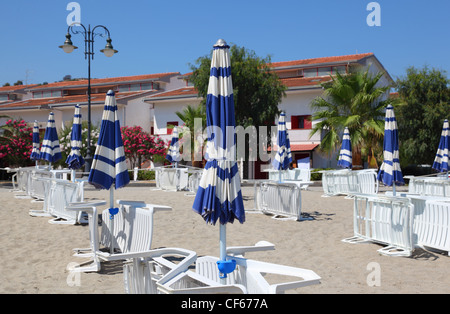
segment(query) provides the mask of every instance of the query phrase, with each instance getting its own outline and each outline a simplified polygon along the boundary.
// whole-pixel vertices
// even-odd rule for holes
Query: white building
[[[171,138],[169,125],[182,125],[183,123],[176,114],[188,105],[197,106],[201,101],[195,89],[189,82],[189,74],[182,75],[177,72],[97,79],[92,79],[91,120],[94,125],[100,125],[106,92],[111,89],[115,91],[121,126],[141,126],[143,130],[167,140]],[[318,153],[316,149],[322,139],[318,133],[310,138],[310,131],[313,125],[308,119],[312,113],[310,102],[323,94],[321,83],[331,80],[330,76],[337,72],[348,73],[349,67],[358,68],[370,68],[370,71],[386,73],[378,83],[384,86],[392,84],[393,80],[373,53],[360,54],[271,63],[272,68],[287,87],[286,96],[279,105],[279,109],[286,112],[286,123],[289,133],[294,163],[299,159],[309,157],[311,168],[336,167],[336,157],[327,158]],[[22,119],[31,123],[38,119],[41,128],[45,128],[49,112],[54,112],[57,128],[61,128],[63,124],[73,119],[74,105],[79,104],[82,109],[83,120],[87,120],[87,80],[77,80],[59,82],[43,85],[0,87],[0,114]],[[261,178],[266,175],[260,171],[264,167],[261,162],[256,162],[245,176]],[[4,119],[0,119],[0,125],[4,123]]]

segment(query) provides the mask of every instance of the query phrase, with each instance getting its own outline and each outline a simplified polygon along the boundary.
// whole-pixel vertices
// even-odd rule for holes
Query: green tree
[[[249,126],[270,126],[274,125],[275,118],[279,113],[278,105],[284,96],[287,88],[281,81],[275,72],[270,69],[271,60],[270,56],[263,58],[257,56],[254,51],[233,44],[230,47],[231,71],[233,86],[233,93],[235,105],[235,113],[236,125],[241,126],[245,128]],[[196,64],[190,66],[193,72],[191,79],[198,91],[199,96],[203,97],[202,106],[205,106],[210,72],[212,50],[210,55],[201,57],[196,60]],[[248,160],[248,149],[246,149],[246,155],[244,160]],[[270,134],[265,134],[266,138],[270,139]],[[247,163],[244,163],[244,167],[247,168]]]
[[[347,75],[336,74],[330,82],[322,84],[325,90],[323,96],[316,98],[311,104],[313,111],[312,120],[318,121],[311,130],[311,136],[317,133],[325,132],[319,147],[322,152],[330,154],[339,149],[344,128],[348,126],[351,139],[354,165],[362,165],[362,157],[368,157],[369,165],[376,168],[375,156],[380,146],[384,132],[384,111],[390,99],[384,100],[390,87],[377,85],[384,73],[380,72],[374,75],[370,75],[369,68],[364,71],[354,71]]]
[[[203,143],[199,143],[193,138],[196,133],[194,127],[195,123],[195,119],[201,119],[201,124],[204,128],[206,125],[206,109],[204,105],[200,104],[200,105],[196,107],[189,105],[180,112],[176,112],[177,116],[184,122],[184,126],[189,129],[190,134],[191,138],[190,137],[191,145],[191,160],[193,166],[200,167],[202,161],[194,160],[194,153],[201,150]],[[181,140],[185,135],[182,131],[179,136]]]
[[[72,129],[73,121],[70,121],[65,124],[64,128],[60,130],[58,136],[62,157],[60,160],[53,164],[55,168],[59,166],[63,167],[67,167],[66,161],[71,151],[71,133]],[[87,143],[88,125],[88,121],[82,121],[82,130],[81,134],[82,138],[82,145],[80,151],[82,157],[85,158],[87,151]],[[91,125],[91,151],[94,155],[99,135],[99,127],[96,125]],[[42,142],[43,138],[40,138],[41,142]]]
[[[235,104],[235,108],[236,124],[245,127],[252,125],[258,126],[263,125],[273,125],[276,117],[279,113],[278,105],[285,94],[286,87],[275,73],[270,68],[271,61],[270,56],[263,58],[257,56],[254,51],[235,45],[230,45],[231,70],[233,85],[233,93]],[[190,65],[193,72],[191,79],[200,94],[203,98],[202,104],[204,105],[206,100],[210,71],[212,51],[210,56],[205,56],[198,58],[195,65]]]
[[[400,149],[401,157],[400,161],[404,164],[432,164],[434,160],[441,134],[443,122],[444,118],[449,118],[450,106],[450,91],[448,86],[449,81],[446,76],[446,72],[435,69],[430,69],[426,66],[420,70],[414,67],[407,68],[406,77],[400,78],[396,81],[396,87],[399,95],[396,116],[398,122],[399,130]]]

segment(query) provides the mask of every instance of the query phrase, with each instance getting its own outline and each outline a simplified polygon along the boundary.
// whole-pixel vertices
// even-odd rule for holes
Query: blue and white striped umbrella
[[[73,123],[71,133],[71,151],[69,155],[66,160],[66,163],[70,169],[79,169],[86,163],[80,152],[82,146],[81,125],[81,109],[79,105],[76,105],[75,108]]]
[[[292,161],[292,157],[291,153],[289,136],[286,128],[285,117],[285,112],[281,112],[278,122],[278,127],[277,144],[278,148],[274,160],[272,161],[272,165],[275,170],[288,170],[289,166]]]
[[[35,121],[34,124],[33,128],[32,143],[32,151],[30,157],[30,159],[35,161],[37,162],[40,158],[40,143],[39,130],[39,126],[37,121]]]
[[[174,126],[172,133],[172,137],[168,152],[166,156],[166,159],[170,161],[172,163],[176,163],[181,160],[180,159],[179,144],[179,137],[178,130],[177,126]]]
[[[440,140],[438,148],[434,162],[432,166],[432,168],[440,172],[448,172],[449,153],[450,143],[450,136],[449,123],[448,119],[445,119],[444,122]]]
[[[236,148],[234,103],[231,73],[231,64],[229,46],[220,38],[214,46],[212,58],[206,105],[207,127],[208,134],[207,151],[205,156],[207,160],[193,205],[193,210],[202,216],[207,223],[214,224],[219,220],[220,224],[220,260],[226,264],[226,223],[231,223],[236,219],[243,224],[245,220],[245,214],[241,190],[241,184],[235,156]]]
[[[386,186],[393,186],[395,196],[395,184],[403,185],[404,181],[400,165],[399,155],[398,129],[394,111],[392,105],[388,105],[386,109],[385,124],[385,128],[383,150],[384,159],[377,177],[378,180],[383,182]]]
[[[352,169],[352,152],[350,136],[348,127],[345,127],[343,138],[340,151],[338,163],[337,164],[339,167]]]
[[[116,101],[114,92],[111,89],[107,94],[102,119],[100,133],[89,176],[87,181],[99,189],[105,189],[109,190],[114,183],[115,189],[126,186],[129,182],[129,178],[120,127],[120,123],[118,118]]]
[[[93,185],[98,189],[105,189],[110,190],[110,206],[109,210],[112,220],[114,215],[118,213],[118,208],[114,208],[114,197],[112,185],[117,189],[125,186],[130,182],[126,161],[119,121],[117,111],[117,106],[114,92],[110,89],[106,96],[99,137],[88,179],[88,182]]]
[[[53,112],[50,112],[45,133],[41,148],[40,157],[41,160],[45,160],[51,163],[58,161],[62,158],[58,136],[57,134]]]

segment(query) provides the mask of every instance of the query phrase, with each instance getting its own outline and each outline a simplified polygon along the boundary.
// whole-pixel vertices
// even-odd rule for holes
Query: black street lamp
[[[109,58],[119,51],[114,49],[111,43],[110,32],[104,25],[97,25],[92,30],[89,24],[87,29],[82,23],[69,25],[64,44],[60,46],[66,53],[70,53],[79,47],[74,46],[72,42],[70,33],[75,34],[81,34],[84,36],[85,48],[85,57],[88,61],[88,120],[87,151],[85,159],[85,172],[89,172],[92,164],[91,147],[90,140],[91,142],[91,62],[94,58],[94,38],[98,35],[102,37],[107,36],[106,45],[104,49],[100,50],[102,52]],[[98,28],[104,28],[105,34],[93,32]],[[82,31],[74,30],[73,26],[80,26],[84,29]]]

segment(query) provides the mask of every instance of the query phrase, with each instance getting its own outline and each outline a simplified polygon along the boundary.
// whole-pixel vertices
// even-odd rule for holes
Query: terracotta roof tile
[[[70,95],[70,96],[47,98],[40,98],[32,99],[17,101],[12,103],[0,104],[0,109],[29,108],[48,105],[53,106],[60,105],[83,104],[87,104],[88,100],[87,95]],[[106,95],[106,93],[99,93],[95,94],[91,94],[91,103],[104,103]],[[118,101],[122,98],[145,92],[115,92],[116,98]]]
[[[0,93],[14,92],[14,91],[22,89],[30,88],[36,86],[36,84],[31,84],[27,85],[22,85],[10,86],[6,86],[0,87]]]
[[[91,79],[91,86],[100,85],[106,85],[111,84],[111,86],[116,85],[116,83],[130,82],[135,81],[142,81],[156,79],[179,74],[179,72],[166,72],[168,73],[163,73],[140,75],[131,76],[115,77],[111,78]],[[70,87],[87,86],[88,82],[87,78],[82,80],[68,81],[50,83],[45,85],[41,85],[30,88],[31,91],[42,89],[58,88],[65,87]]]
[[[362,54],[358,54],[339,56],[325,57],[306,59],[290,61],[272,62],[271,65],[273,68],[284,67],[295,66],[323,64],[339,62],[344,62],[357,61],[370,56],[375,55],[372,53],[366,53]]]
[[[148,99],[157,98],[168,98],[180,96],[188,96],[197,95],[198,93],[197,89],[195,87],[191,86],[186,86],[188,87],[185,87],[156,94],[152,95],[153,96],[148,97]]]

